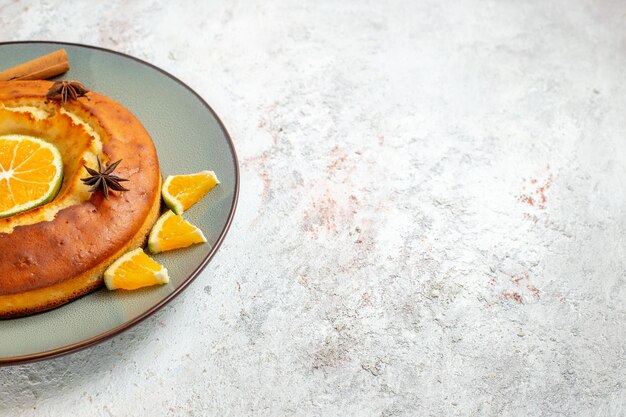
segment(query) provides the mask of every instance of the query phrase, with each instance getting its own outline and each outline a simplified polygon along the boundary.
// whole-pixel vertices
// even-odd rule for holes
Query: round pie
[[[0,318],[17,317],[53,308],[73,300],[101,286],[103,282],[102,273],[115,259],[127,252],[144,245],[147,235],[159,215],[161,177],[156,149],[147,131],[132,113],[121,105],[108,97],[92,92],[83,97],[67,101],[48,99],[47,94],[54,83],[46,81],[0,81],[0,135],[24,135],[38,138],[55,145],[62,155],[64,178],[56,198],[47,204],[0,220]],[[98,160],[106,167],[121,159],[113,174],[129,180],[122,185],[129,191],[111,191],[107,199],[101,191],[93,191],[80,180],[90,175],[82,165],[98,170]]]

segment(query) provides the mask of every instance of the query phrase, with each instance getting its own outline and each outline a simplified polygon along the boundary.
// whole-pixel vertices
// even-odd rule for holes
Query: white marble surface
[[[195,88],[219,112],[236,143],[242,167],[241,197],[233,228],[215,259],[186,292],[146,322],[94,348],[49,361],[0,369],[0,416],[232,416],[599,415],[626,414],[626,240],[626,4],[623,0],[435,1],[143,1],[80,2],[11,0],[0,2],[0,40],[44,39],[87,43],[126,52],[165,68]]]

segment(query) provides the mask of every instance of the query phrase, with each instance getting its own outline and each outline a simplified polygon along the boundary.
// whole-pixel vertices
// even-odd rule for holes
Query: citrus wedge
[[[163,199],[166,204],[174,213],[179,215],[198,201],[220,182],[213,171],[203,171],[193,174],[168,176],[162,186],[162,193]]]
[[[104,280],[106,287],[110,290],[120,289],[131,290],[161,284],[165,284],[169,282],[169,277],[167,269],[155,261],[143,252],[142,247],[125,254],[108,267],[104,274]]]
[[[172,211],[168,210],[156,222],[150,233],[148,241],[148,248],[151,253],[157,253],[187,247],[194,244],[208,242],[200,229],[186,221],[179,215],[175,215]]]
[[[33,208],[44,204],[52,200],[56,195],[61,187],[63,172],[63,166],[61,154],[55,146],[38,138],[22,135],[2,135],[0,139],[0,218],[7,217]]]

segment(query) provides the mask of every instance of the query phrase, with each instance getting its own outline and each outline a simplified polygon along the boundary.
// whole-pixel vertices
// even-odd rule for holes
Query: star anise
[[[52,85],[47,94],[46,97],[53,100],[57,100],[65,103],[69,100],[75,100],[79,97],[85,96],[89,91],[83,84],[77,81],[57,81]]]
[[[98,169],[97,171],[84,165],[84,167],[90,175],[89,177],[80,179],[87,185],[93,186],[89,190],[90,192],[94,192],[100,189],[106,199],[108,199],[109,189],[117,191],[130,191],[119,184],[121,182],[130,180],[128,180],[112,174],[122,160],[119,160],[111,164],[104,170],[98,156],[97,160],[98,164]]]

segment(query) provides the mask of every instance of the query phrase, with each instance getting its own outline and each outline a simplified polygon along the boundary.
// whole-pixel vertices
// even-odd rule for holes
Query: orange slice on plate
[[[155,261],[143,252],[142,247],[125,254],[108,267],[104,274],[104,280],[106,287],[110,290],[120,289],[131,290],[154,285],[165,284],[169,282],[169,277],[167,269]]]
[[[0,139],[0,218],[7,217],[31,209],[49,202],[54,199],[61,186],[63,174],[63,164],[61,154],[55,146],[38,138],[22,135],[2,135]]]
[[[158,219],[150,233],[148,241],[148,248],[151,253],[157,253],[187,247],[194,244],[208,242],[200,229],[185,220],[179,215],[175,215],[170,209]]]
[[[193,174],[168,176],[164,182],[162,188],[162,193],[163,199],[166,204],[174,213],[179,215],[193,205],[203,197],[220,182],[213,171],[203,171]]]

